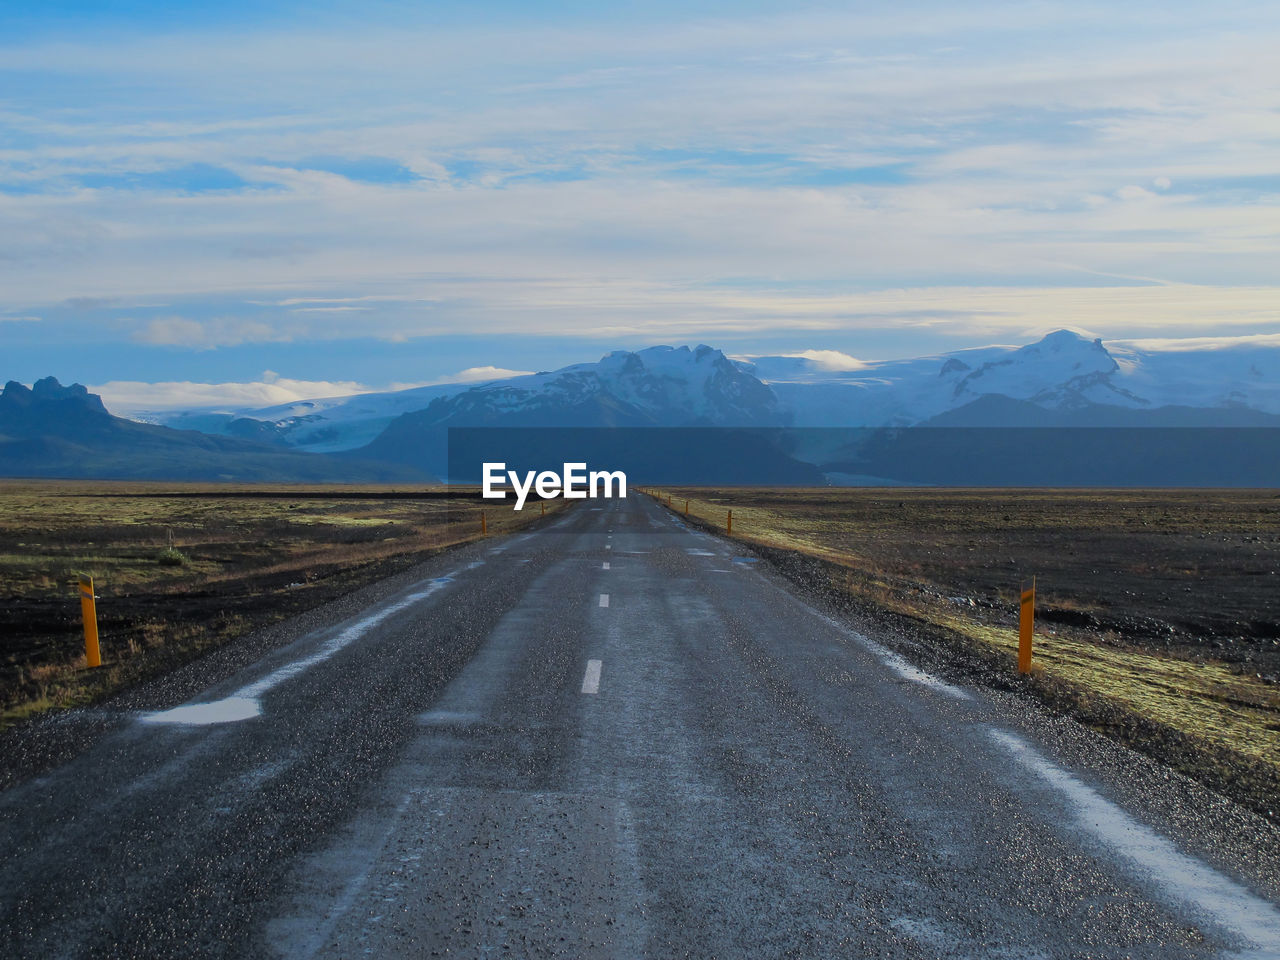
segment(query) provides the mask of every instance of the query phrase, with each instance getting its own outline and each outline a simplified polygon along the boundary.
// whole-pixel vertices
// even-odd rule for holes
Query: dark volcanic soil
[[[855,570],[894,589],[918,590],[933,599],[976,608],[986,618],[1013,618],[1019,584],[1037,577],[1037,622],[1087,632],[1096,639],[1128,644],[1195,660],[1214,659],[1280,683],[1280,494],[1275,491],[1130,491],[856,489],[707,491],[689,488],[688,496],[736,507],[735,532],[751,538],[749,507],[767,510],[785,532],[849,558]]]

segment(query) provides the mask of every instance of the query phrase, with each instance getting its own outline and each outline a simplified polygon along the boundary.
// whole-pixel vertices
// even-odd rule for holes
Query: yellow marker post
[[[727,516],[727,534],[732,534],[732,511],[728,509]]]
[[[87,663],[88,667],[99,667],[101,662],[96,611],[96,605],[92,577],[81,575],[79,579],[79,584]]]
[[[1019,629],[1018,669],[1020,673],[1027,674],[1031,673],[1034,623],[1034,610],[1036,589],[1034,576],[1029,588],[1025,587],[1021,590]]]
[[[481,521],[482,535],[487,535],[487,521],[485,511],[482,510],[480,516]]]
[[[541,515],[545,517],[546,511],[546,505],[545,501],[541,501]]]
[[[689,500],[686,498],[684,506],[684,515],[687,516],[689,515]]]

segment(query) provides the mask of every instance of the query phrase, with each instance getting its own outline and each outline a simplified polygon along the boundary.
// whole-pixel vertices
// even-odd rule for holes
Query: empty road
[[[108,713],[109,731],[73,760],[0,793],[0,956],[22,957],[899,958],[1280,958],[1276,830],[1209,793],[1010,694],[949,681],[892,651],[873,623],[850,625],[727,541],[692,529],[645,497],[624,500],[581,504],[527,533],[447,552],[404,576],[289,626],[297,635],[188,700],[69,715],[68,725]]]

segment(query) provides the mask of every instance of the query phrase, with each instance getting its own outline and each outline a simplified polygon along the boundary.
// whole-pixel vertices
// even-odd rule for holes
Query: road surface
[[[729,542],[689,528],[650,499],[580,504],[533,531],[443,554],[399,581],[327,610],[334,622],[300,621],[296,637],[185,702],[115,712],[108,732],[72,761],[0,793],[0,954],[6,957],[566,958],[859,957],[1137,958],[1280,957],[1276,830],[1214,796],[1012,695],[947,681],[889,649],[871,626],[852,627]]]

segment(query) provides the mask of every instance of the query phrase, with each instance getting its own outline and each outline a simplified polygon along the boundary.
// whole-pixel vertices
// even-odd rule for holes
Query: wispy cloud
[[[91,391],[100,394],[109,410],[120,416],[137,416],[146,413],[182,409],[219,411],[272,406],[297,402],[306,399],[347,396],[369,392],[373,388],[351,381],[312,381],[284,378],[266,370],[259,381],[208,383],[186,381],[112,381],[88,387]]]
[[[403,390],[432,385],[463,384],[527,375],[531,372],[490,366],[468,368],[427,382],[394,382],[378,387],[352,381],[330,381],[287,378],[269,370],[263,372],[257,380],[237,382],[157,381],[112,381],[88,387],[91,391],[99,393],[110,410],[118,415],[134,417],[174,410],[202,410],[212,412],[228,412],[291,404],[306,400],[351,396],[377,392]]]
[[[681,14],[668,7],[571,17],[547,12],[501,26],[463,12],[450,22],[426,24],[412,8],[392,4],[367,17],[326,13],[302,29],[259,21],[167,25],[163,44],[143,23],[116,24],[108,43],[97,30],[26,36],[0,47],[6,99],[0,106],[0,311],[45,316],[51,339],[81,320],[45,308],[73,297],[139,345],[200,348],[362,337],[398,342],[442,335],[617,336],[701,340],[729,334],[893,330],[979,339],[1074,323],[1123,337],[1164,329],[1206,335],[1280,326],[1277,154],[1280,149],[1280,8],[1267,4],[931,4],[910,16],[878,2],[848,10],[712,6]],[[120,305],[149,299],[204,304],[190,315],[143,316]]]
[[[515,370],[488,365],[466,368],[453,375],[433,381],[438,384],[451,383],[467,383],[509,378],[518,376],[531,375],[533,371]]]
[[[1147,352],[1171,352],[1180,353],[1213,350],[1226,350],[1245,347],[1265,347],[1280,348],[1280,333],[1232,336],[1228,337],[1190,337],[1180,338],[1158,337],[1108,341],[1108,346],[1133,348]]]
[[[134,331],[133,338],[138,343],[153,345],[183,347],[195,349],[209,349],[224,346],[289,340],[290,336],[275,326],[264,322],[231,317],[225,317],[204,321],[178,316],[167,316],[153,319]]]

